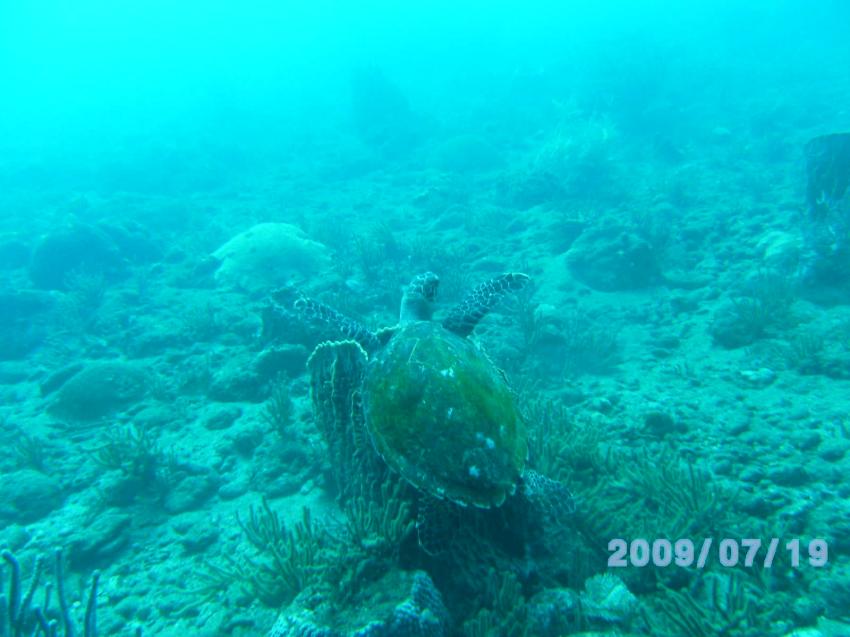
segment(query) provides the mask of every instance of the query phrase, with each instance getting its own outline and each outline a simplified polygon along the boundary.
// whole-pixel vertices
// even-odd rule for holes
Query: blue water
[[[0,636],[43,633],[36,607],[66,635],[410,635],[458,637],[558,637],[569,634],[628,635],[830,636],[850,633],[850,113],[850,6],[845,2],[341,2],[38,2],[0,3],[0,445]]]

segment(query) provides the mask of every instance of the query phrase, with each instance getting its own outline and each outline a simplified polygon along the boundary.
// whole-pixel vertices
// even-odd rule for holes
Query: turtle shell
[[[370,363],[364,382],[363,400],[366,425],[377,451],[390,466],[416,487],[430,494],[462,504],[487,508],[499,505],[514,491],[527,457],[526,430],[512,393],[502,374],[473,342],[450,332],[435,323],[419,322],[401,327]]]

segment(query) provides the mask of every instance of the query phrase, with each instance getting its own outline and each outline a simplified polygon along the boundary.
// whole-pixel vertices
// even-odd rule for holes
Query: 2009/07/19
[[[608,542],[609,557],[608,567],[619,568],[631,566],[642,567],[652,564],[657,567],[671,566],[704,568],[713,555],[711,550],[714,543],[712,538],[704,538],[697,553],[695,542],[690,539],[680,539],[672,542],[664,537],[651,541],[640,537],[629,541],[616,537]],[[717,544],[717,560],[722,567],[753,567],[759,557],[759,552],[765,544],[761,539],[753,538],[734,539],[725,537]],[[820,568],[828,564],[828,545],[825,539],[811,539],[806,546],[808,554],[807,560],[810,566]],[[759,560],[758,565],[767,568],[773,567],[780,544],[780,538],[771,538],[766,545],[766,551],[763,558]],[[797,569],[800,565],[802,540],[795,538],[786,542],[784,547],[790,559],[790,566]]]

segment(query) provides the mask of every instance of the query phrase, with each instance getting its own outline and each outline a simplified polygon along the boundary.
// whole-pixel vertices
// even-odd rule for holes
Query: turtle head
[[[430,271],[417,276],[405,287],[400,308],[400,322],[419,321],[427,321],[431,319],[434,309],[434,305],[439,284],[439,277]]]

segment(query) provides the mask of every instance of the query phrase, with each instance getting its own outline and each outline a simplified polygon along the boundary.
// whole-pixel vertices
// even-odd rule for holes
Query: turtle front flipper
[[[508,293],[518,291],[524,287],[531,281],[527,275],[520,273],[506,273],[495,277],[476,287],[456,306],[452,310],[442,323],[443,327],[454,333],[464,337],[469,335],[484,316],[490,312]]]
[[[353,319],[314,299],[302,296],[295,301],[293,306],[296,314],[317,327],[334,330],[342,337],[356,341],[368,352],[374,352],[381,344],[376,334],[367,329],[364,325]]]
[[[356,341],[369,353],[378,349],[387,338],[371,331],[359,322],[316,300],[306,296],[298,289],[291,287],[275,290],[271,296],[271,301],[264,311],[264,322],[272,325],[276,322],[270,319],[280,319],[285,324],[293,318],[327,338],[339,338]]]

